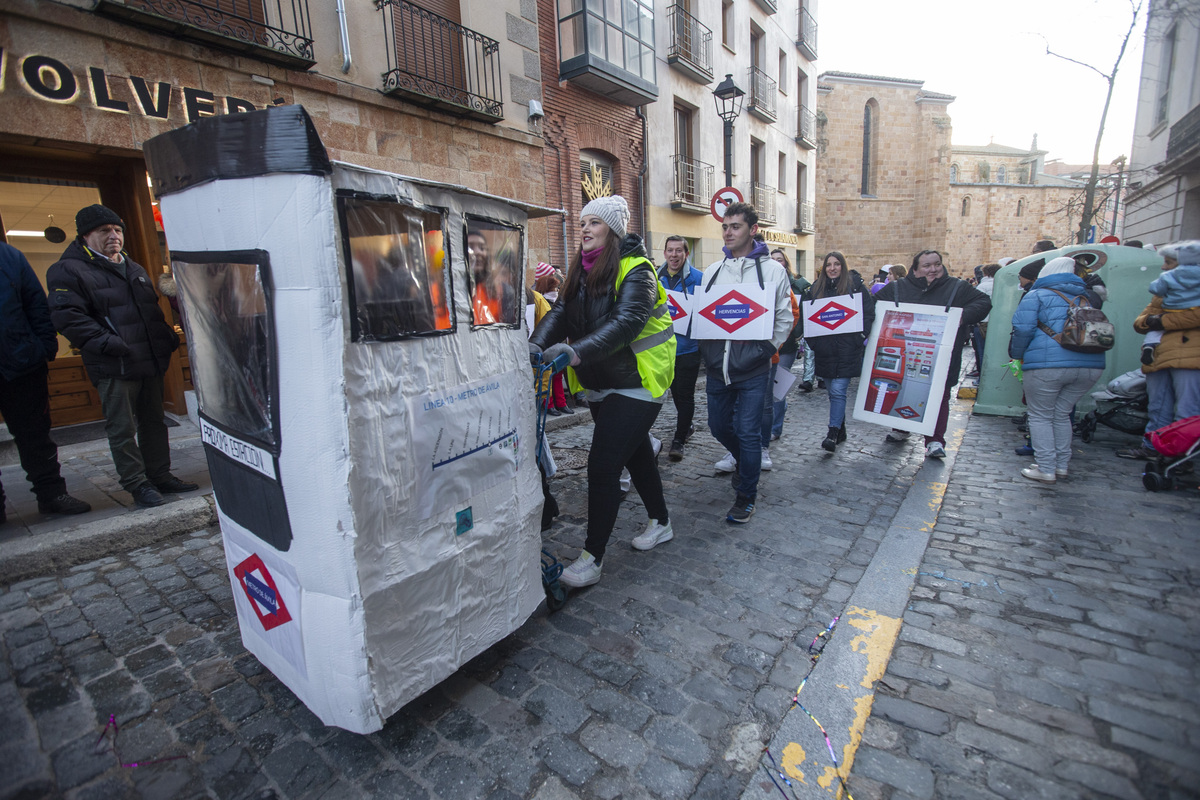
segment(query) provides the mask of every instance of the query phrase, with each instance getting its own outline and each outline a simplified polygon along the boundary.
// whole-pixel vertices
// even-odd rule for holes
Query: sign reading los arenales
[[[181,109],[187,122],[192,123],[205,116],[253,111],[261,107],[245,99],[231,96],[218,97],[211,92],[194,87],[176,86],[166,81],[155,81],[142,76],[111,76],[101,67],[89,66],[85,68],[86,76],[79,76],[65,63],[53,57],[39,54],[15,56],[0,47],[0,94],[4,91],[6,76],[13,72],[23,88],[33,96],[45,101],[61,104],[74,104],[85,91],[89,94],[93,106],[104,111],[123,114],[138,113],[147,117],[166,120],[170,117],[173,107]]]

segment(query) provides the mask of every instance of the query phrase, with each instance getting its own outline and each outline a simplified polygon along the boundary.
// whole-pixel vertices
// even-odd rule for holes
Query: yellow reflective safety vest
[[[655,282],[657,293],[656,302],[644,327],[629,345],[635,356],[638,370],[643,387],[655,398],[663,396],[669,388],[674,379],[676,342],[665,289],[656,277]],[[620,259],[618,275],[613,290],[615,294],[630,271],[644,263],[654,272],[654,264],[642,256],[631,256]],[[567,372],[569,388],[573,394],[583,390],[572,367]]]

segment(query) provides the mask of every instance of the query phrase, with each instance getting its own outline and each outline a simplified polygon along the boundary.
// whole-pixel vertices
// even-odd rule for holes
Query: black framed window
[[[469,292],[471,297],[472,323],[474,327],[488,326],[519,327],[524,307],[523,231],[521,227],[479,217],[467,215],[464,233],[464,251],[467,255]]]
[[[188,333],[192,380],[204,415],[234,434],[261,445],[275,453],[279,453],[277,351],[271,299],[272,290],[268,253],[261,251],[172,253],[172,263]]]
[[[385,341],[454,332],[452,295],[445,236],[445,214],[442,210],[421,208],[392,199],[339,196],[339,209],[347,268],[351,310],[351,335],[353,341]]]

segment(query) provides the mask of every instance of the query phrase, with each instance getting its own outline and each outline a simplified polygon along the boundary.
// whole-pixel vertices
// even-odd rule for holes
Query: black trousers
[[[642,500],[649,517],[665,524],[669,520],[661,481],[648,432],[662,408],[660,403],[637,400],[622,395],[610,394],[602,401],[590,403],[589,408],[594,421],[593,439],[588,462],[588,522],[585,548],[597,561],[601,561],[616,521],[622,497],[619,481],[622,468],[628,468],[633,486]]]
[[[695,405],[695,392],[702,355],[697,351],[676,357],[674,378],[670,388],[673,401],[677,411],[677,424],[674,439],[681,443],[686,442],[694,419]]]
[[[38,500],[50,500],[66,492],[66,484],[61,476],[56,445],[49,435],[51,424],[47,383],[48,367],[44,364],[33,372],[9,381],[0,376],[0,411],[17,447],[20,462]],[[4,498],[3,488],[0,484],[0,504]]]

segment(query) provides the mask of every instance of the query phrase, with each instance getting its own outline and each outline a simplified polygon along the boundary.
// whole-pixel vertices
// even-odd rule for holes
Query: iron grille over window
[[[815,213],[814,204],[810,202],[800,202],[797,207],[797,227],[800,232],[806,233],[810,233],[815,230],[814,225]]]
[[[678,204],[696,208],[704,212],[708,211],[710,199],[715,191],[714,184],[715,166],[679,155],[675,155],[673,159],[674,171],[674,191],[672,199],[673,204]]]
[[[773,122],[776,118],[776,103],[777,87],[776,82],[772,79],[760,68],[751,66],[749,70],[749,77],[750,89],[747,110],[759,117]]]
[[[799,16],[797,46],[801,49],[810,61],[817,60],[817,23],[812,14],[802,5],[799,10]]]
[[[499,46],[497,41],[403,0],[376,0],[376,5],[383,13],[388,71],[382,74],[385,93],[401,95],[416,103],[433,107],[458,115],[493,122],[503,119],[503,103],[500,68]]]
[[[1168,141],[1166,155],[1168,160],[1176,159],[1200,146],[1200,105],[1197,105],[1171,126],[1168,136]]]
[[[798,115],[798,127],[796,139],[797,142],[808,149],[814,148],[816,139],[815,132],[815,114],[805,106],[800,105]]]
[[[712,58],[712,31],[691,15],[681,5],[671,5],[667,11],[668,27],[670,31],[670,47],[667,58],[668,64],[690,67],[688,74],[705,82],[711,81],[713,77]]]
[[[751,182],[752,194],[752,204],[759,216],[760,224],[772,224],[776,222],[776,197],[777,193],[774,187],[758,182]]]
[[[315,64],[311,23],[307,0],[101,0],[96,10],[110,16],[121,17],[141,26],[167,31],[182,39],[194,40],[253,55],[263,60],[294,68],[307,69]]]

